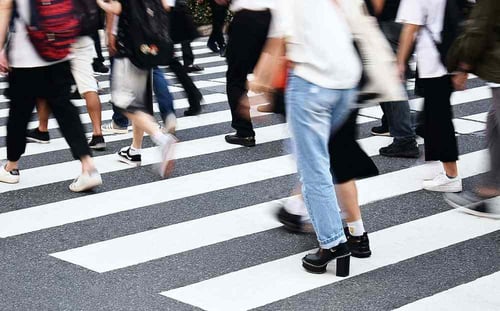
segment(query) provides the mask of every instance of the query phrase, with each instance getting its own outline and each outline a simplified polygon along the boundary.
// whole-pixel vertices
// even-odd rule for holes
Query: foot
[[[101,151],[105,150],[106,146],[105,140],[104,139],[102,135],[93,135],[91,139],[88,144],[89,144],[89,147],[94,150]]]
[[[371,256],[371,251],[370,249],[368,236],[366,232],[361,236],[352,236],[350,233],[348,228],[346,227],[344,230],[347,240],[347,245],[353,257],[360,258],[366,258]]]
[[[131,154],[130,151],[130,146],[121,149],[118,153],[118,161],[128,164],[132,166],[140,166],[141,164],[141,154]]]
[[[116,125],[114,121],[112,121],[110,122],[105,124],[101,126],[101,129],[103,133],[103,135],[124,134],[127,134],[128,132],[128,127],[120,127],[117,125]]]
[[[98,62],[94,62],[92,65],[93,69],[95,73],[107,74],[109,72],[109,68],[107,67],[102,63]]]
[[[486,198],[481,197],[474,193],[470,191],[465,191],[460,193],[448,193],[444,194],[444,200],[451,206],[458,209],[467,208],[473,208],[486,200]]]
[[[494,198],[482,201],[478,204],[472,206],[466,207],[461,208],[462,211],[469,214],[477,216],[495,219],[500,219],[500,197]]]
[[[11,184],[14,184],[19,183],[20,178],[20,174],[18,169],[14,169],[10,171],[8,171],[6,170],[4,165],[1,165],[0,172],[0,182]]]
[[[90,190],[100,185],[102,185],[102,179],[100,175],[97,171],[98,170],[95,170],[91,172],[85,172],[83,173],[78,177],[69,185],[69,189],[73,192],[81,192]]]
[[[348,248],[347,243],[342,243],[332,248],[328,249],[324,249],[320,248],[316,253],[306,255],[302,260],[303,266],[308,272],[313,273],[325,273],[328,263],[335,259],[340,260],[344,259],[341,264],[338,260],[337,263],[337,275],[342,276],[347,276],[349,273],[349,258],[351,254]],[[340,267],[344,271],[339,271],[339,265]]]
[[[240,145],[248,147],[252,147],[256,145],[255,139],[254,136],[242,137],[241,137],[237,135],[227,135],[226,134],[225,139],[227,143]]]
[[[273,113],[274,111],[274,105],[270,103],[266,104],[257,106],[257,111],[264,113]]]
[[[162,161],[160,165],[159,172],[161,177],[164,178],[168,177],[171,173],[173,169],[174,162],[173,158],[174,158],[174,146],[178,141],[176,137],[172,135],[169,134],[167,143],[163,146],[161,147],[161,151]]]
[[[388,146],[384,147],[379,150],[380,155],[388,157],[413,158],[417,158],[421,155],[417,144],[415,140],[406,142],[394,142]]]
[[[286,229],[292,232],[303,233],[310,233],[314,232],[312,224],[309,218],[299,215],[294,214],[287,211],[284,205],[282,205],[279,210],[277,214],[277,218],[279,222],[283,224]]]
[[[454,178],[450,178],[443,173],[442,173],[431,180],[423,180],[423,189],[430,191],[441,192],[448,192],[452,193],[457,192],[462,192],[462,179],[458,176]]]
[[[191,66],[186,66],[185,68],[188,73],[197,72],[203,71],[204,69],[204,68],[197,65],[189,65]]]
[[[184,112],[184,116],[192,116],[199,115],[201,112],[201,105],[197,106],[191,106],[186,110]]]
[[[389,132],[389,129],[387,125],[383,124],[381,126],[377,126],[372,128],[371,130],[371,134],[375,136],[391,136]]]
[[[168,115],[167,116],[164,121],[164,126],[163,130],[162,130],[164,134],[175,134],[176,128],[177,123],[175,114],[172,113]]]
[[[214,42],[209,41],[207,44],[207,47],[214,53],[219,53],[219,49],[216,43]]]
[[[226,56],[226,47],[228,46],[224,45],[220,47],[220,51],[219,53],[221,57],[225,58]]]
[[[35,129],[29,130],[28,129],[26,138],[27,142],[32,142],[44,144],[50,143],[50,137],[49,132],[42,132],[37,128]]]

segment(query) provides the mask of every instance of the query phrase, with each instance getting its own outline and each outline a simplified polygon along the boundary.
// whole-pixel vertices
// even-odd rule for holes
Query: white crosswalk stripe
[[[21,183],[12,185],[0,183],[0,240],[26,249],[37,247],[38,260],[49,263],[55,269],[94,279],[104,280],[112,289],[148,283],[147,296],[129,297],[146,303],[155,296],[165,310],[176,310],[178,305],[206,310],[294,310],[294,301],[328,293],[330,287],[354,282],[362,288],[362,281],[374,275],[395,282],[405,274],[397,268],[410,261],[431,265],[437,263],[432,255],[461,247],[476,257],[477,250],[466,243],[499,239],[500,222],[471,216],[448,208],[440,196],[422,191],[422,180],[441,169],[439,163],[425,163],[422,159],[389,161],[379,156],[379,149],[391,143],[391,137],[368,136],[368,127],[378,125],[382,112],[378,106],[360,109],[357,124],[362,129],[358,141],[365,152],[375,159],[382,174],[357,181],[360,205],[372,215],[377,215],[374,207],[385,208],[392,205],[409,212],[364,219],[366,225],[378,228],[369,234],[373,255],[367,259],[352,259],[350,277],[336,278],[333,263],[324,275],[307,274],[301,267],[301,257],[313,246],[311,235],[296,236],[283,231],[275,216],[278,205],[290,196],[297,177],[294,160],[287,141],[291,137],[283,120],[272,114],[258,112],[255,107],[268,101],[260,95],[251,94],[251,115],[255,119],[257,147],[247,148],[225,143],[224,136],[231,133],[231,114],[227,102],[224,59],[210,52],[204,38],[192,43],[197,63],[207,67],[202,73],[191,74],[204,96],[205,111],[199,116],[178,118],[177,132],[181,141],[177,144],[175,158],[178,166],[173,177],[161,181],[151,171],[159,161],[158,149],[149,145],[142,149],[142,167],[134,168],[119,162],[113,150],[131,143],[132,133],[105,137],[110,150],[94,154],[94,160],[105,182],[101,189],[81,195],[69,193],[66,185],[79,173],[80,163],[67,158],[68,145],[60,136],[52,138],[49,145],[28,144],[25,155],[27,168],[21,167]],[[381,306],[377,309],[423,310],[430,309],[458,310],[476,308],[495,310],[499,308],[500,266],[493,264],[485,275],[477,268],[470,278],[459,271],[436,271],[432,293],[414,294],[414,289],[401,286],[391,295],[398,295],[397,304]],[[453,94],[454,123],[458,141],[467,147],[460,155],[459,172],[469,184],[487,172],[489,160],[482,133],[486,129],[487,107],[482,103],[492,97],[490,89],[473,75],[473,87]],[[8,99],[2,94],[9,84],[0,78],[0,140],[7,136]],[[109,108],[109,75],[100,78],[103,123],[110,121],[113,112]],[[168,70],[165,74],[171,85],[170,90],[175,96],[174,109],[184,109],[190,106],[173,75]],[[91,122],[82,99],[73,102],[81,111],[80,118],[88,129]],[[277,249],[279,256],[260,257],[274,250],[267,245],[284,245],[289,242],[301,249]],[[262,246],[264,250],[244,251],[237,247],[239,242]],[[415,112],[423,110],[423,99],[410,99],[410,107]],[[225,261],[224,257],[240,252],[247,258]],[[59,124],[51,117],[48,124],[52,134]],[[0,158],[6,158],[7,148],[3,144],[0,148]],[[200,273],[192,273],[187,267],[204,267]],[[445,275],[455,275],[446,282],[437,281]],[[412,211],[414,205],[422,205],[419,213]],[[41,309],[57,309],[58,306],[43,305]],[[47,240],[48,235],[58,236],[57,241]],[[383,269],[390,269],[391,273],[376,274]],[[32,121],[27,127],[35,128],[38,122]],[[344,299],[349,297],[339,296],[324,299]],[[203,261],[208,254],[214,261]],[[352,309],[364,309],[355,303]],[[463,262],[464,269],[472,264]]]

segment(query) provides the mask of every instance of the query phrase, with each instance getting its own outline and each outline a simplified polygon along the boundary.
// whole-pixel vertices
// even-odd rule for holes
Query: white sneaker
[[[115,121],[111,121],[101,126],[102,134],[104,135],[123,134],[127,134],[128,132],[128,127],[119,127],[113,122]]]
[[[173,168],[174,160],[173,162],[174,150],[174,146],[178,141],[176,137],[170,134],[167,134],[168,139],[166,144],[162,147],[161,151],[162,161],[160,164],[159,171],[161,177],[164,178],[168,177]]]
[[[442,173],[431,180],[423,180],[423,189],[430,191],[443,192],[462,192],[462,179],[458,176],[454,178],[450,178],[446,176],[446,174]]]
[[[166,135],[168,133],[170,134],[174,134],[176,130],[176,127],[177,123],[175,114],[172,113],[168,115],[164,121],[164,126],[163,131]]]
[[[69,189],[74,192],[81,192],[89,190],[98,186],[102,184],[102,179],[99,173],[96,170],[90,173],[87,172],[83,173],[79,176],[69,185]]]
[[[6,183],[13,184],[19,183],[20,177],[20,175],[19,170],[16,169],[9,172],[5,170],[5,166],[3,165],[1,165],[0,172],[0,182]]]

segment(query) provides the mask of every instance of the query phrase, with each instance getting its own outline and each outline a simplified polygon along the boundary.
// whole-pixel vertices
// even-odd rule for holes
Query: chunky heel
[[[350,255],[347,256],[339,258],[336,259],[336,276],[341,277],[345,277],[349,276],[350,268]]]

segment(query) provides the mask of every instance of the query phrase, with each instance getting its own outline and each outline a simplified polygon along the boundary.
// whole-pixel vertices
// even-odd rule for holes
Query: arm
[[[172,8],[175,4],[175,1],[167,0],[162,0],[162,4],[164,8],[167,12],[170,12]]]
[[[382,12],[384,8],[385,2],[385,0],[370,0],[371,2],[376,16],[379,16]]]
[[[8,31],[10,21],[12,12],[13,4],[12,0],[0,0],[0,72],[4,72],[8,71],[8,64],[6,56],[6,52],[4,47],[6,42]]]
[[[406,69],[406,65],[411,52],[417,34],[420,28],[420,25],[409,24],[405,24],[402,31],[400,36],[399,47],[397,53],[397,63],[400,75],[404,79]]]
[[[114,56],[117,52],[116,47],[116,37],[114,33],[113,34],[113,29],[115,17],[115,15],[111,13],[106,13],[106,27],[105,31],[106,33],[107,43],[110,55],[110,56]]]
[[[122,10],[122,6],[120,2],[113,0],[107,2],[104,0],[96,0],[96,1],[100,8],[104,10],[107,13],[111,13],[115,15],[120,15]]]

